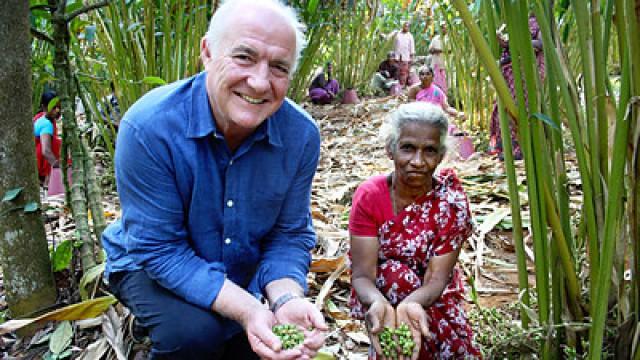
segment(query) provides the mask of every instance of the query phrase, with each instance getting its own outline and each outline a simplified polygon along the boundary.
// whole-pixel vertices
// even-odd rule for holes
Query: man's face
[[[281,106],[286,94],[290,80],[289,75],[295,59],[295,33],[285,20],[271,10],[251,8],[228,20],[217,48],[213,48],[205,38],[202,42],[201,55],[207,74],[206,86],[210,103],[217,125],[225,135],[245,135],[255,129]]]
[[[410,28],[410,24],[407,22],[406,21],[403,25],[402,31],[406,33],[407,32],[408,32]]]

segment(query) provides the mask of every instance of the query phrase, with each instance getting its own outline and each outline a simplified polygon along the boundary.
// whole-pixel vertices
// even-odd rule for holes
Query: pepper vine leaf
[[[34,202],[28,202],[24,207],[24,213],[32,213],[37,211],[38,209],[39,211],[39,207],[38,203]]]
[[[18,195],[22,192],[23,188],[24,187],[20,187],[18,188],[12,189],[7,191],[4,195],[2,199],[2,202],[6,202],[11,201],[17,198]]]

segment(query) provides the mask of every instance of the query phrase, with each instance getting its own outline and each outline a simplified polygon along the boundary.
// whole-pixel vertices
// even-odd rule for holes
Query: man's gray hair
[[[380,134],[388,151],[393,152],[398,149],[396,149],[400,134],[405,125],[412,123],[431,126],[437,128],[440,134],[440,152],[444,154],[446,150],[446,145],[448,129],[448,119],[441,107],[427,102],[412,102],[400,106],[387,117],[380,130]]]
[[[243,7],[254,7],[258,4],[263,5],[272,10],[283,17],[291,28],[294,30],[296,41],[294,62],[288,76],[293,77],[303,50],[307,44],[307,40],[305,34],[306,26],[299,21],[296,11],[291,7],[284,4],[278,0],[224,0],[221,6],[216,10],[211,19],[209,27],[205,36],[210,47],[217,52],[225,30],[229,30],[227,24],[229,19],[239,12],[238,11],[242,12]]]

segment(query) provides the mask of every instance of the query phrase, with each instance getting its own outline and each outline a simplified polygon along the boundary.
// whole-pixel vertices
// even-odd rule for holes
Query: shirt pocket
[[[273,229],[277,222],[281,210],[284,204],[284,194],[281,195],[272,193],[266,194],[260,191],[256,191],[251,194],[249,201],[249,214],[247,214],[249,222],[252,224],[252,229],[254,233],[252,238],[256,239],[260,239]]]

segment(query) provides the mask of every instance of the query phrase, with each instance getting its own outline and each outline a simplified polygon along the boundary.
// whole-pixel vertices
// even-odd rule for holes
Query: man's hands
[[[317,308],[307,300],[303,298],[295,298],[288,301],[278,309],[276,310],[275,317],[278,323],[283,324],[292,324],[296,325],[303,330],[305,338],[301,348],[295,348],[302,353],[297,358],[307,360],[313,359],[323,344],[325,339],[325,332],[329,329],[325,322],[323,316]]]
[[[275,316],[268,310],[263,308],[259,308],[254,311],[248,313],[243,325],[247,334],[247,337],[253,351],[263,359],[280,360],[298,359],[302,357],[302,352],[300,348],[296,348],[283,351],[280,339],[272,332],[272,328],[277,322]]]
[[[379,339],[379,334],[383,331],[385,327],[395,328],[396,324],[396,313],[394,308],[386,301],[374,301],[365,315],[365,323],[370,339],[375,351],[383,360],[385,359]]]
[[[398,305],[396,311],[396,320],[398,324],[407,324],[411,332],[414,343],[413,355],[409,358],[412,360],[417,360],[419,355],[423,337],[429,337],[430,335],[428,324],[428,316],[422,305],[415,302],[403,302]]]

